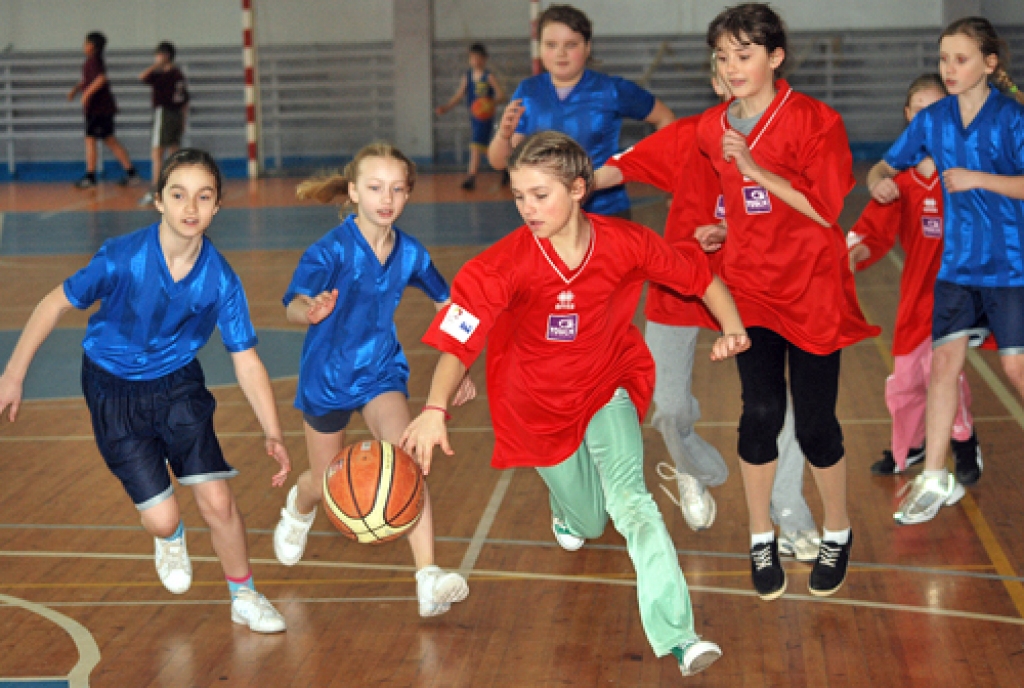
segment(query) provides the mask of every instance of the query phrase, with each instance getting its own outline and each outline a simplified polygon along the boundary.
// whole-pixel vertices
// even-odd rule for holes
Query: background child
[[[591,51],[592,26],[587,16],[576,8],[566,5],[551,5],[539,16],[537,28],[542,62],[546,71],[521,81],[500,121],[498,135],[492,140],[488,150],[488,158],[494,169],[505,169],[509,153],[529,134],[544,130],[563,131],[581,144],[598,168],[619,150],[619,136],[623,117],[646,121],[660,129],[675,119],[671,110],[646,90],[630,81],[588,70],[587,65]],[[588,212],[629,217],[630,205],[624,187],[596,191],[583,206]]]
[[[114,135],[114,122],[117,106],[107,78],[103,53],[108,39],[101,32],[92,32],[86,35],[83,51],[86,56],[82,71],[82,80],[72,88],[68,95],[68,101],[73,100],[80,92],[85,118],[85,139],[86,173],[76,184],[76,188],[85,189],[96,186],[97,148],[97,139],[102,140],[120,163],[127,175],[118,182],[123,187],[138,180],[138,176],[127,152]]]
[[[842,348],[878,332],[864,321],[857,302],[842,231],[836,223],[846,195],[853,188],[852,159],[842,118],[828,106],[796,92],[782,79],[774,80],[786,57],[787,36],[780,17],[767,5],[752,2],[722,11],[709,25],[706,40],[715,53],[718,71],[735,98],[704,113],[697,129],[698,146],[712,164],[720,182],[728,224],[729,244],[722,257],[722,275],[732,292],[751,339],[751,348],[737,357],[743,396],[738,448],[750,520],[752,581],[759,596],[766,600],[776,599],[787,589],[769,510],[778,454],[777,441],[784,422],[788,388],[792,398],[796,437],[811,466],[825,510],[821,548],[808,581],[809,592],[819,596],[834,594],[845,580],[852,540],[846,502],[846,471],[842,431],[835,413]]]
[[[157,183],[156,205],[162,220],[143,229],[105,242],[89,264],[47,295],[33,312],[0,379],[0,413],[10,405],[10,420],[14,421],[21,402],[23,380],[33,357],[62,315],[72,308],[87,309],[98,299],[102,306],[91,316],[83,344],[82,385],[100,452],[140,512],[142,525],[155,538],[155,562],[159,577],[168,590],[179,595],[190,588],[192,575],[178,503],[168,473],[169,467],[181,484],[191,486],[201,515],[210,528],[212,544],[222,566],[232,598],[231,620],[263,634],[285,630],[284,618],[255,590],[247,550],[245,525],[226,479],[238,474],[225,460],[213,427],[215,400],[205,386],[203,372],[195,355],[217,327],[233,361],[236,376],[266,435],[266,453],[281,465],[271,484],[281,487],[290,468],[268,375],[255,349],[256,339],[242,285],[234,271],[205,235],[219,205],[222,178],[213,158],[203,151],[183,149],[169,159]]]
[[[971,16],[952,23],[941,35],[939,69],[950,96],[919,113],[867,178],[874,199],[883,203],[893,201],[900,191],[893,180],[898,170],[914,166],[931,156],[942,179],[944,210],[944,249],[935,287],[935,304],[932,325],[933,354],[927,406],[925,467],[894,516],[898,523],[909,524],[932,520],[942,506],[955,504],[965,494],[961,482],[944,468],[946,451],[959,401],[959,378],[964,366],[969,339],[978,343],[990,332],[998,343],[1003,370],[1020,395],[1024,395],[1024,252],[1024,223],[1024,97],[1006,71],[1003,60],[1005,46],[987,19]],[[981,475],[980,452],[972,474]]]
[[[448,302],[449,288],[419,241],[395,227],[415,182],[415,164],[388,143],[373,143],[361,149],[340,175],[310,179],[298,186],[297,197],[329,202],[338,197],[350,199],[358,211],[304,252],[283,300],[289,322],[308,326],[302,353],[295,406],[302,411],[310,465],[290,490],[274,535],[275,554],[282,563],[292,566],[301,559],[322,493],[323,473],[345,444],[345,429],[353,412],[360,411],[374,437],[397,445],[410,419],[407,401],[408,364],[397,337],[393,314],[407,286],[418,287],[434,301],[438,310]],[[419,613],[425,617],[443,614],[468,595],[468,583],[457,573],[444,571],[434,564],[434,540],[431,502],[427,491],[423,514],[408,536],[415,562]]]
[[[174,62],[176,52],[173,43],[164,41],[157,45],[154,55],[154,63],[140,74],[139,80],[150,85],[152,89],[152,105],[154,109],[151,142],[152,179],[154,183],[159,177],[165,154],[173,154],[180,146],[185,127],[189,96],[184,75]],[[139,200],[139,205],[147,205],[153,201],[155,189],[151,189]]]
[[[653,425],[658,429],[675,464],[659,463],[656,470],[661,478],[677,482],[680,508],[687,523],[694,531],[712,526],[718,508],[708,488],[724,484],[729,470],[719,451],[696,433],[694,426],[701,416],[699,403],[692,393],[692,374],[700,327],[719,331],[720,327],[699,299],[683,296],[652,283],[647,291],[645,339],[656,365]],[[696,135],[700,115],[675,121],[620,154],[614,155],[595,175],[598,189],[633,181],[646,183],[672,194],[664,237],[674,245],[701,237],[710,249],[709,262],[715,275],[721,270],[721,247],[726,232],[723,197],[709,160],[697,150]],[[805,562],[816,559],[820,542],[814,520],[803,496],[804,459],[793,435],[791,404],[787,404],[786,421],[779,439],[780,461],[773,488],[772,517],[780,528],[779,551]],[[728,92],[713,73],[711,82],[720,97]]]
[[[925,157],[918,165],[897,175],[893,180],[900,192],[897,200],[887,204],[871,200],[847,237],[852,267],[856,270],[867,269],[893,248],[898,235],[905,259],[900,285],[900,296],[893,338],[894,372],[886,379],[886,402],[892,418],[892,449],[883,451],[883,458],[871,466],[871,472],[881,475],[899,473],[924,459],[925,413],[932,354],[931,334],[935,279],[940,267],[942,248],[942,193],[934,162]],[[965,375],[961,372],[958,381],[958,401],[952,441],[958,476],[962,483],[971,484],[977,481],[980,450],[974,431],[970,405],[970,391]],[[940,74],[922,74],[910,86],[904,111],[908,124],[917,113],[947,96]]]
[[[504,102],[506,95],[504,89],[496,76],[487,69],[488,54],[485,46],[481,43],[475,43],[470,46],[468,55],[469,69],[462,77],[457,91],[447,103],[436,108],[435,112],[439,117],[452,109],[464,98],[469,112],[471,131],[470,158],[467,177],[462,184],[464,190],[473,190],[482,155],[486,152],[493,130],[493,121],[496,103]]]
[[[657,656],[674,655],[684,676],[701,671],[721,656],[719,646],[696,637],[688,591],[672,540],[643,479],[643,445],[639,423],[649,405],[654,379],[653,361],[632,321],[644,280],[656,281],[679,292],[702,296],[726,332],[714,345],[713,358],[722,360],[749,345],[727,289],[711,274],[702,251],[695,245],[679,253],[653,232],[631,222],[581,212],[581,204],[593,185],[593,168],[583,149],[566,134],[544,131],[525,140],[509,158],[514,198],[526,224],[466,264],[454,279],[452,304],[436,316],[423,341],[442,351],[423,413],[406,429],[401,442],[428,470],[434,445],[451,454],[445,423],[446,407],[468,368],[487,345],[487,378],[495,444],[493,467],[535,466],[549,489],[553,532],[560,545],[571,552],[602,533],[609,517],[624,538],[636,571],[641,622]]]

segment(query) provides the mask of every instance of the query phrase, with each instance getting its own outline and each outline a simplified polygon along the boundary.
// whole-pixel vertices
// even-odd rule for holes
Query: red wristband
[[[443,413],[446,421],[451,419],[450,413],[444,408],[439,406],[431,405],[425,405],[423,408],[424,411],[431,410],[438,411]]]

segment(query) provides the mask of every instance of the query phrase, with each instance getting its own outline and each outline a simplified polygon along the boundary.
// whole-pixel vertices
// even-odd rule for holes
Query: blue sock
[[[253,591],[255,590],[251,570],[245,579],[233,579],[229,577],[225,577],[232,599],[235,598],[240,588],[245,587]]]
[[[179,521],[178,527],[172,535],[166,538],[161,538],[168,542],[180,540],[184,537],[185,531],[183,521]]]

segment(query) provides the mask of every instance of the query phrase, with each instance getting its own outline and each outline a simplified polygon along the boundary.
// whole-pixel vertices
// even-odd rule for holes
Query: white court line
[[[512,479],[515,469],[509,469],[502,472],[476,528],[465,554],[459,567],[459,571],[465,575],[472,571],[475,566],[482,548],[485,543]]]
[[[101,656],[98,646],[90,632],[78,622],[45,606],[6,595],[0,593],[0,604],[19,607],[45,618],[60,627],[71,637],[75,644],[79,655],[78,661],[66,678],[70,688],[87,688],[89,684],[89,677],[92,671],[99,662]]]

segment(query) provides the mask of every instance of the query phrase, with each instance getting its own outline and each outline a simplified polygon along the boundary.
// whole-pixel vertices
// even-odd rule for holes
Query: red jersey
[[[703,295],[712,280],[706,257],[695,242],[690,249],[675,250],[652,230],[626,220],[587,214],[592,229],[590,250],[578,268],[570,271],[547,240],[539,240],[524,225],[464,265],[452,283],[452,303],[438,313],[422,340],[427,344],[456,356],[469,368],[487,345],[487,385],[495,442],[492,465],[497,468],[553,466],[565,460],[579,448],[590,420],[620,386],[627,390],[642,419],[651,401],[655,379],[654,362],[633,320],[644,280],[656,281],[686,295]]]
[[[894,180],[899,189],[899,198],[891,203],[883,205],[871,200],[851,230],[871,252],[870,258],[858,264],[857,269],[862,270],[874,264],[892,249],[898,237],[905,254],[905,261],[900,284],[900,294],[893,340],[893,355],[900,356],[910,354],[931,335],[935,280],[940,267],[943,247],[943,200],[941,183],[937,173],[926,179],[911,168],[897,174]]]
[[[783,80],[776,81],[777,94],[747,138],[753,160],[760,166],[788,180],[831,226],[826,229],[740,174],[734,163],[723,160],[722,137],[730,128],[727,117],[728,102],[707,110],[698,124],[698,146],[714,167],[723,192],[729,229],[720,272],[731,291],[745,325],[766,327],[809,353],[824,355],[879,333],[879,328],[867,324],[858,304],[852,272],[848,267],[845,237],[837,223],[845,197],[855,184],[847,135],[840,115],[826,105],[794,90]]]
[[[697,151],[696,138],[699,115],[677,120],[647,137],[626,151],[609,159],[605,164],[620,169],[625,182],[644,182],[673,195],[665,227],[665,239],[675,246],[684,241],[692,243],[696,227],[720,222],[725,217],[718,183],[711,171],[710,162]],[[701,299],[680,295],[660,285],[651,284],[648,290],[645,311],[646,319],[661,324],[675,326],[698,326],[720,331],[720,326]],[[718,273],[722,251],[707,255],[712,271]]]

